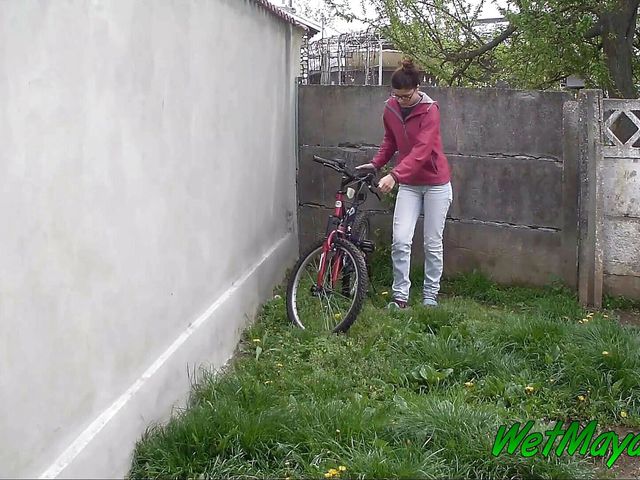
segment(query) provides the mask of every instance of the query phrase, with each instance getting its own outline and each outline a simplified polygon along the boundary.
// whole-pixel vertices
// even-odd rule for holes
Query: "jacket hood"
[[[418,94],[421,96],[421,100],[417,103],[420,104],[431,104],[436,103],[433,99],[423,92],[418,90]],[[391,97],[384,102],[388,105],[396,105],[400,107],[398,100],[394,97]]]
[[[420,102],[418,103],[425,103],[429,104],[436,103],[434,100],[425,93],[421,91],[418,91],[418,92],[421,96],[422,97]]]
[[[437,104],[437,102],[435,101],[424,92],[418,91],[422,99],[416,104],[414,109],[410,115],[405,119],[408,119],[416,115],[421,115],[429,112],[433,104]],[[385,109],[390,110],[403,124],[405,120],[401,115],[401,107],[398,101],[394,96],[385,101]]]

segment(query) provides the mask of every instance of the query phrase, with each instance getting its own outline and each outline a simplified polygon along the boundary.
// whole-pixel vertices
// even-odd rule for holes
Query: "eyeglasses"
[[[390,96],[394,97],[399,100],[410,100],[413,96],[415,92],[415,88],[410,94],[401,95],[397,94],[395,94],[392,92],[391,91]]]

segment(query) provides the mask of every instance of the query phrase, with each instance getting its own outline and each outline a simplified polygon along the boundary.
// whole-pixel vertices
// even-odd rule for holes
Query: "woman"
[[[424,93],[419,91],[419,73],[411,60],[405,60],[400,68],[394,72],[391,79],[392,89],[391,98],[386,101],[383,115],[384,137],[379,151],[370,163],[356,167],[380,169],[389,162],[394,153],[399,151],[395,167],[378,183],[382,193],[389,193],[397,183],[399,187],[394,212],[392,254],[394,278],[392,290],[393,296],[388,308],[406,308],[411,284],[409,277],[411,246],[416,223],[420,213],[424,211],[424,242],[425,270],[423,290],[423,305],[428,306],[437,306],[437,300],[443,268],[443,234],[446,216],[453,198],[449,164],[443,150],[440,132],[440,116],[438,104]]]

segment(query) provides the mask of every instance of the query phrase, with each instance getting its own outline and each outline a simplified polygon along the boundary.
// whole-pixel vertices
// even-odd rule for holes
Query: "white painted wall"
[[[295,204],[295,80],[301,31],[247,0],[7,0],[0,2],[0,401],[0,476],[112,477],[125,475],[134,442],[150,422],[166,418],[172,405],[188,392],[187,369],[208,362],[218,367],[230,357],[242,328],[297,255]]]

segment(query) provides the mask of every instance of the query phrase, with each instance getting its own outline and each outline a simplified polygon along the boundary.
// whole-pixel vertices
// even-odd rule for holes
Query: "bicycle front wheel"
[[[337,237],[324,259],[323,242],[315,245],[305,254],[301,256],[290,278],[287,291],[287,311],[290,321],[299,328],[321,331],[344,332],[348,330],[361,310],[368,286],[367,270],[362,253],[351,242]]]

